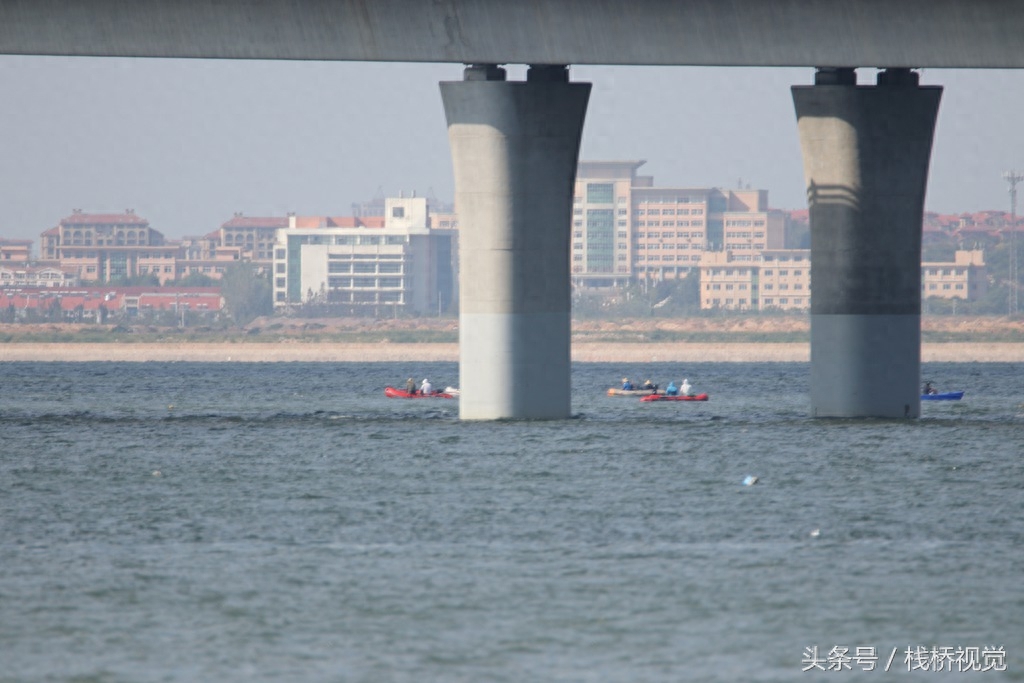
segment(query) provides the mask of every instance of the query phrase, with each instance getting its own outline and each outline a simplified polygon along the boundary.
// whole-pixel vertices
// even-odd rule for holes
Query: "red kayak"
[[[708,401],[708,393],[700,393],[702,394],[690,395],[653,395],[645,396],[640,399],[641,402],[668,401]]]
[[[433,391],[428,394],[423,394],[419,392],[410,393],[402,389],[398,389],[390,386],[386,386],[384,392],[386,397],[393,398],[404,398],[408,399],[419,398],[446,398],[450,399],[456,397],[452,394],[440,391]]]

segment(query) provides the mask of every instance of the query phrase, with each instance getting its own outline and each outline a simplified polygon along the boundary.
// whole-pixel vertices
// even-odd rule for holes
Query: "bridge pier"
[[[527,419],[563,419],[570,416],[570,325],[571,321],[570,258],[572,195],[584,117],[591,87],[589,83],[570,83],[566,66],[530,66],[526,82],[507,82],[504,69],[493,65],[467,66],[463,81],[440,83],[448,127],[460,224],[460,419],[468,420]]]
[[[877,86],[857,86],[854,69],[818,69],[814,86],[792,87],[802,149],[811,225],[811,414],[821,417],[918,417],[920,413],[920,380],[921,242],[923,209],[933,134],[942,88],[918,86],[917,74],[905,68],[879,71]]]

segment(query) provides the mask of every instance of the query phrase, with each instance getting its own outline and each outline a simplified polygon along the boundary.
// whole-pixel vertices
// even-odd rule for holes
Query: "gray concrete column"
[[[460,311],[460,418],[480,420],[513,419],[563,419],[570,416],[570,257],[572,197],[583,122],[591,86],[586,83],[569,83],[566,66],[530,67],[526,82],[505,82],[503,69],[486,65],[466,68],[464,81],[440,83],[447,120],[454,172],[456,209],[459,215]]]
[[[920,379],[921,243],[922,219],[932,139],[942,88],[918,86],[916,73],[904,69],[879,72],[877,86],[857,86],[853,69],[820,69],[814,86],[792,87],[803,157],[811,224],[811,406],[814,417],[917,417],[920,413]]]

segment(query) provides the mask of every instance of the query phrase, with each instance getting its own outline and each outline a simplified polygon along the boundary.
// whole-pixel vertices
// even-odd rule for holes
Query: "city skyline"
[[[461,79],[462,65],[26,57],[0,56],[0,75],[8,95],[0,104],[0,120],[5,121],[0,167],[5,202],[0,217],[0,237],[33,240],[75,209],[101,213],[133,209],[171,239],[209,232],[239,211],[252,216],[283,216],[290,212],[345,216],[354,202],[413,191],[449,202],[454,195],[446,128],[437,81]],[[571,78],[594,84],[583,135],[581,159],[647,159],[644,171],[664,186],[736,188],[740,184],[767,190],[772,209],[805,208],[803,171],[789,86],[811,83],[814,71],[802,68],[590,67],[571,67]],[[1010,209],[1004,171],[1024,166],[1024,143],[1014,126],[1013,113],[1024,91],[1024,74],[1011,70],[928,70],[922,74],[922,84],[945,85],[933,150],[926,210],[944,213]],[[509,79],[522,79],[525,67],[509,66]],[[874,69],[861,69],[859,82],[873,82]]]

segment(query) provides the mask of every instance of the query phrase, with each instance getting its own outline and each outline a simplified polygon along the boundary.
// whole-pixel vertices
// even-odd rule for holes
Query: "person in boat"
[[[674,381],[670,381],[666,388],[665,392],[667,396],[676,396],[679,394],[679,390],[674,383]]]
[[[433,388],[428,379],[424,378],[420,386],[420,393],[425,396],[431,395]]]
[[[681,385],[681,393],[685,396],[689,396],[693,395],[692,391],[692,387],[689,382],[687,378],[684,378]]]
[[[627,378],[623,378],[622,383],[622,390],[633,390],[634,386],[631,381]]]
[[[652,391],[657,391],[658,386],[649,379],[647,379],[644,383],[642,389]]]
[[[407,379],[405,386],[405,390],[408,394],[412,395],[416,395],[416,381],[411,377]]]
[[[922,393],[926,395],[933,395],[939,392],[932,386],[932,382],[926,380]]]

